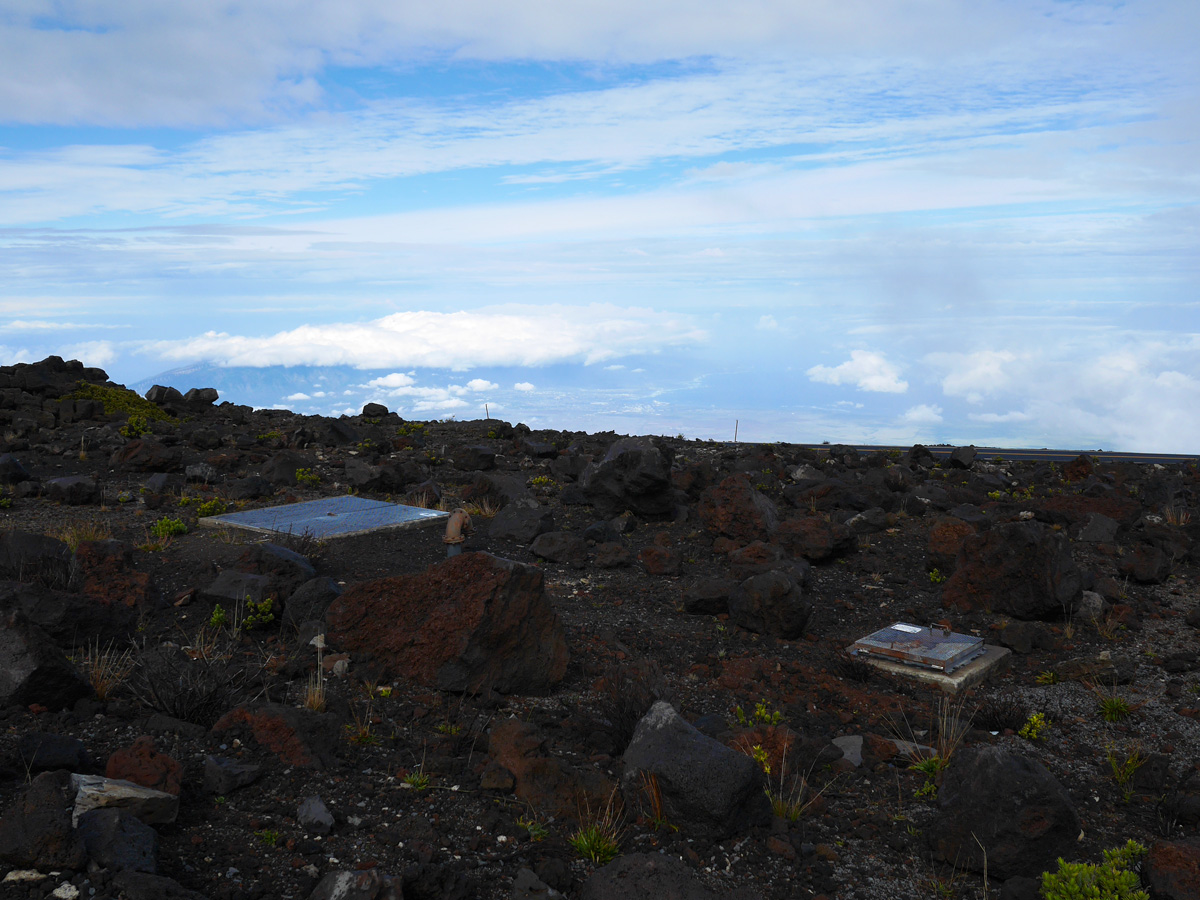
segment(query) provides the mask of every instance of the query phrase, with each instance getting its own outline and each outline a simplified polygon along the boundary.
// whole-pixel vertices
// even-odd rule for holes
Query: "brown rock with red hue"
[[[180,763],[168,755],[159,753],[152,737],[143,735],[136,739],[131,746],[117,751],[109,758],[105,772],[107,778],[126,780],[142,786],[176,795],[180,794],[183,771]]]
[[[70,774],[65,769],[38,775],[27,790],[8,807],[0,818],[0,860],[17,867],[82,869],[87,863],[87,853],[82,839],[72,826],[72,813],[75,797]]]
[[[535,724],[511,717],[493,726],[489,739],[488,752],[493,764],[513,774],[515,796],[540,811],[576,815],[585,801],[593,810],[599,809],[607,799],[615,786],[596,771],[584,769],[576,769],[545,752],[543,737]]]
[[[844,554],[854,549],[856,543],[854,533],[844,525],[833,523],[823,518],[810,516],[796,519],[788,519],[779,525],[773,539],[792,555],[802,557],[812,562],[822,562]]]
[[[507,693],[544,693],[563,678],[569,656],[561,622],[545,595],[542,570],[483,553],[466,553],[430,567],[424,573],[379,579],[352,586],[334,601],[327,613],[327,641],[335,647],[368,657],[369,666],[382,678],[405,677],[437,689],[474,692],[492,689]]]
[[[652,545],[642,549],[638,555],[638,561],[647,574],[654,576],[673,576],[680,575],[682,570],[682,557],[677,550],[656,545]]]
[[[133,565],[132,546],[120,541],[81,541],[74,554],[82,586],[81,592],[107,606],[122,604],[126,606],[139,608],[150,602],[156,593],[150,574],[135,571]]]
[[[756,540],[769,538],[778,525],[778,514],[774,503],[767,497],[754,489],[746,477],[734,475],[726,478],[718,485],[707,489],[703,492],[697,505],[697,512],[709,531],[746,543]]]
[[[1162,900],[1200,900],[1200,843],[1193,841],[1160,841],[1152,845],[1142,867],[1153,896]]]
[[[1035,522],[1019,522],[1002,525],[985,532],[965,538],[956,562],[956,571],[944,587],[944,604],[968,610],[980,609],[1021,619],[1050,619],[1073,611],[1082,598],[1082,577],[1072,558],[1070,547],[1064,535]]]
[[[242,729],[260,745],[270,750],[287,764],[318,769],[325,769],[334,759],[333,748],[339,730],[330,716],[278,704],[237,707],[224,715],[213,725],[212,731],[217,733]]]
[[[938,569],[944,576],[952,574],[956,565],[956,559],[965,538],[976,533],[975,527],[964,521],[953,517],[939,517],[931,524],[927,545],[927,564],[929,569]]]
[[[1082,454],[1063,466],[1063,476],[1068,481],[1080,481],[1085,480],[1094,473],[1094,464],[1092,458],[1086,454]]]
[[[732,574],[740,580],[768,571],[784,563],[784,552],[781,547],[761,541],[754,541],[727,554]]]

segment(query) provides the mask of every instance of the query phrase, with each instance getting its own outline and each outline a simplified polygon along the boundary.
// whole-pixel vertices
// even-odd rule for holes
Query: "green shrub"
[[[250,631],[258,627],[263,627],[274,621],[275,617],[272,611],[273,603],[273,598],[268,597],[256,602],[247,597],[247,614],[242,623],[243,630]]]
[[[1045,732],[1049,730],[1051,723],[1041,712],[1036,712],[1031,715],[1028,720],[1018,733],[1021,737],[1031,741],[1041,740],[1045,737]]]
[[[938,568],[934,568],[928,572],[928,576],[931,584],[942,584],[947,580],[946,576],[942,574]]]
[[[135,439],[150,432],[146,418],[140,415],[130,415],[125,425],[120,428],[119,432],[122,436],[131,439]]]
[[[1141,889],[1139,876],[1129,868],[1146,853],[1146,847],[1131,839],[1124,846],[1104,851],[1104,862],[1098,865],[1085,863],[1068,863],[1059,858],[1057,873],[1045,872],[1042,876],[1041,896],[1046,900],[1148,900],[1148,893]]]
[[[298,468],[295,472],[295,477],[298,484],[304,486],[311,487],[315,487],[320,484],[321,478],[312,468]]]
[[[228,624],[228,616],[226,612],[220,604],[216,604],[210,617],[209,621],[209,625],[215,628],[220,628]]]
[[[0,497],[0,509],[6,509],[11,508],[12,504],[12,499],[9,497]]]
[[[214,499],[201,503],[197,508],[197,516],[204,517],[220,515],[226,512],[229,507],[224,500]]]
[[[101,403],[106,415],[126,414],[131,417],[136,416],[140,417],[145,421],[161,421],[176,422],[169,415],[156,405],[128,389],[121,387],[91,384],[80,382],[79,387],[62,399],[80,400],[92,400]]]
[[[172,519],[168,517],[163,517],[154,523],[150,528],[150,534],[154,537],[161,539],[184,534],[188,532],[187,526],[179,519]]]

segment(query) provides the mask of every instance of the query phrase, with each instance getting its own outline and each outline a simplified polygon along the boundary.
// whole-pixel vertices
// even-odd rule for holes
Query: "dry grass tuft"
[[[111,641],[101,649],[98,638],[91,644],[85,646],[82,662],[83,673],[93,688],[98,699],[104,701],[128,680],[134,669],[136,662],[132,648],[117,652]]]

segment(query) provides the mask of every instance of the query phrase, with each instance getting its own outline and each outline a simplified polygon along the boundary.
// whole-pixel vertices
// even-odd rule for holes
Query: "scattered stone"
[[[334,818],[320,797],[316,796],[306,797],[300,804],[297,813],[297,820],[300,825],[307,833],[326,835],[332,831],[334,824]]]
[[[17,743],[17,750],[19,761],[24,768],[32,773],[62,769],[73,771],[83,771],[91,768],[91,759],[84,742],[71,736],[44,732],[32,732],[21,735]]]
[[[774,570],[763,574],[751,577],[738,586],[729,597],[728,606],[730,618],[736,624],[750,631],[786,639],[796,638],[803,634],[813,610],[812,603],[805,598],[802,586],[796,579],[784,571]]]
[[[100,488],[95,479],[89,476],[65,476],[46,480],[43,486],[43,494],[48,500],[70,506],[88,505],[100,502],[102,495]]]
[[[12,705],[26,706],[33,703],[53,709],[71,708],[77,700],[93,695],[92,688],[45,632],[19,610],[12,610],[0,616],[0,707]]]
[[[526,545],[530,544],[539,536],[554,531],[555,523],[553,512],[549,508],[541,507],[531,508],[510,502],[492,518],[488,527],[488,537],[494,540],[511,541]]]
[[[1200,841],[1169,841],[1159,840],[1152,845],[1143,865],[1144,874],[1153,896],[1159,900],[1197,900],[1200,896]]]
[[[76,824],[82,815],[91,810],[105,808],[118,808],[126,810],[147,824],[171,823],[175,821],[179,808],[179,799],[176,795],[141,786],[129,781],[76,773],[69,776],[75,791],[72,821]]]
[[[404,893],[401,879],[383,874],[376,869],[371,869],[364,871],[337,871],[326,874],[309,896],[308,900],[403,900]]]
[[[618,515],[627,509],[645,518],[661,518],[671,515],[677,501],[671,478],[673,454],[665,445],[644,436],[621,439],[614,443],[600,462],[589,465],[580,478],[579,483],[585,497],[604,515]]]
[[[325,769],[335,761],[334,747],[340,730],[331,716],[289,706],[268,703],[240,706],[222,716],[212,727],[212,732],[221,733],[237,730],[243,732],[288,764],[308,768]]]
[[[565,564],[577,569],[586,568],[588,555],[586,541],[579,535],[573,532],[553,531],[538,535],[531,544],[530,550],[534,555],[552,562]]]
[[[148,788],[176,795],[180,793],[183,773],[182,765],[170,756],[158,752],[153,737],[143,735],[136,739],[131,746],[118,750],[109,757],[105,772],[107,778],[129,781]]]
[[[755,540],[768,540],[778,526],[778,514],[774,503],[766,496],[752,487],[748,479],[740,475],[727,477],[717,486],[709,488],[702,493],[696,507],[699,517],[709,531],[746,543]]]
[[[114,871],[131,870],[156,874],[157,864],[158,835],[155,830],[124,809],[105,808],[92,810],[80,816],[78,822],[78,832],[92,861],[98,865]]]
[[[756,825],[765,825],[770,819],[770,806],[763,791],[762,771],[750,756],[731,749],[703,734],[683,719],[668,702],[658,701],[641,720],[625,753],[621,785],[627,808],[637,808],[643,790],[642,773],[656,775],[667,819],[681,828],[693,829],[699,834],[718,840]]]
[[[225,796],[232,793],[239,788],[249,785],[260,777],[262,770],[261,766],[222,756],[208,755],[205,759],[203,789],[208,793],[220,796]]]
[[[171,878],[146,872],[141,872],[131,869],[126,869],[116,874],[112,880],[114,885],[121,893],[123,900],[209,900],[203,894],[187,889]]]

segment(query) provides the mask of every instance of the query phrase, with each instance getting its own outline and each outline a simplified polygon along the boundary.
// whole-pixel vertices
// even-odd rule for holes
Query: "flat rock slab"
[[[1008,664],[1012,653],[1010,649],[986,644],[983,653],[970,662],[962,665],[949,674],[931,669],[860,655],[856,657],[889,674],[910,679],[935,686],[952,695],[977,684],[990,675],[1004,671]]]
[[[211,527],[228,526],[262,533],[302,535],[308,533],[317,539],[343,537],[383,530],[399,530],[434,526],[448,519],[450,513],[352,496],[343,496],[200,518],[198,524]]]

